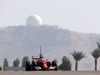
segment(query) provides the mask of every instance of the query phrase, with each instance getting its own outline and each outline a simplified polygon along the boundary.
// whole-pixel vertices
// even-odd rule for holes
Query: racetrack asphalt
[[[0,75],[100,75],[100,71],[27,71],[29,72],[25,71],[2,71],[1,70]]]

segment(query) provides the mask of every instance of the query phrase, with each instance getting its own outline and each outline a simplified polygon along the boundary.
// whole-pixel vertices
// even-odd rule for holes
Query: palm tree
[[[97,43],[98,49],[100,49],[100,42],[98,42]],[[98,40],[100,41],[100,39]]]
[[[95,60],[94,64],[95,62],[95,71],[97,71],[97,60],[100,56],[100,49],[96,49],[92,51],[91,54],[94,58]]]
[[[75,65],[75,69],[77,72],[78,68],[78,61],[79,61],[85,57],[85,56],[86,55],[81,52],[77,52],[75,51],[72,53],[71,54],[75,60],[76,61]]]

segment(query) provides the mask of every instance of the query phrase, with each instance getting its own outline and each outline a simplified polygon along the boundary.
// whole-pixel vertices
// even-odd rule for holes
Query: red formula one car
[[[54,61],[51,62],[51,61],[46,60],[46,62],[43,58],[43,55],[41,53],[41,48],[40,51],[39,57],[32,56],[32,61],[31,65],[29,61],[26,62],[26,69],[25,67],[26,71],[48,71],[52,70],[57,71],[57,63]]]

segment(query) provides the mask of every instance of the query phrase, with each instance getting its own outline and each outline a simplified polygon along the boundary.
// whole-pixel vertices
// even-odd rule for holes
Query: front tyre
[[[36,62],[34,61],[32,61],[32,67],[31,65],[32,71],[33,71],[37,70],[35,69],[36,65]]]
[[[52,67],[55,67],[54,71],[57,71],[57,63],[54,61],[52,61]]]
[[[29,61],[26,61],[26,65],[25,70],[27,71],[31,71],[31,66]]]

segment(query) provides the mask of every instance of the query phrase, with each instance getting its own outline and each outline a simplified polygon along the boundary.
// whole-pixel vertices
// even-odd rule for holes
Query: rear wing
[[[38,60],[40,58],[37,56],[32,56],[32,60]]]

